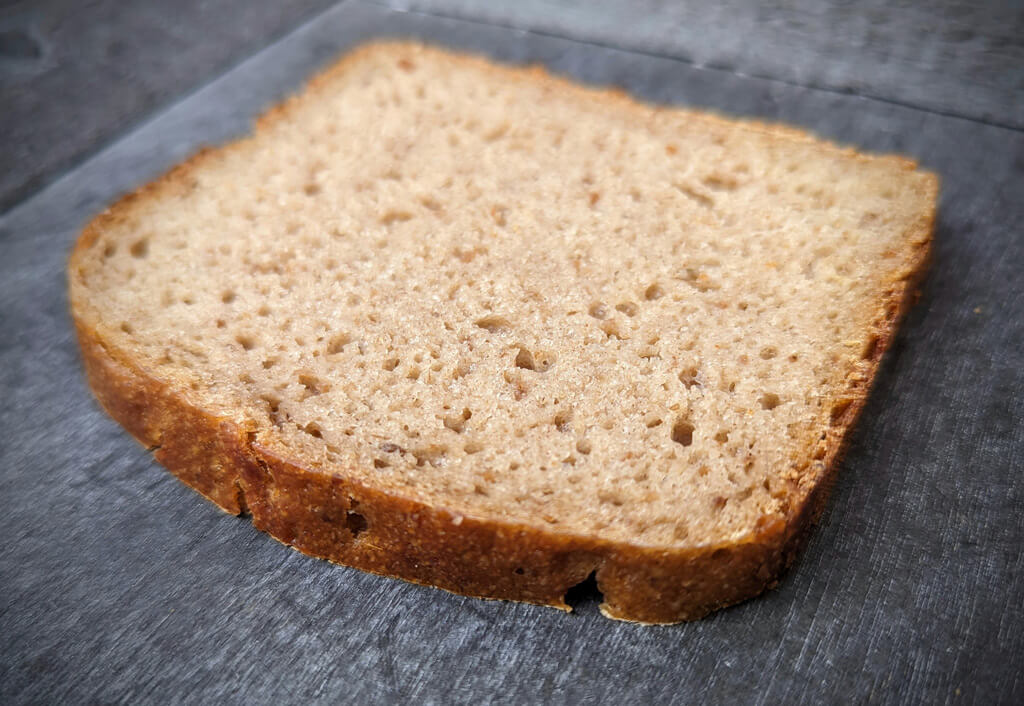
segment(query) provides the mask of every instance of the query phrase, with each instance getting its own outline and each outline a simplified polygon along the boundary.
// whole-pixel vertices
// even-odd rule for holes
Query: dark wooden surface
[[[290,0],[286,2],[235,0],[14,0],[0,0],[0,185],[0,212],[4,211],[166,103],[195,88],[294,28],[303,20],[333,4],[337,0]]]
[[[390,5],[473,19],[674,57],[697,67],[869,97],[1024,129],[1024,3],[1019,0],[931,0],[927,2],[880,0],[763,0],[720,0],[716,2],[668,2],[661,0],[522,0],[498,4],[481,0],[389,0]]]
[[[1024,133],[1006,120],[983,122],[919,108],[554,37],[352,2],[336,7],[198,90],[0,217],[0,495],[0,702],[352,702],[505,703],[1021,703],[1024,699],[1024,489],[1024,234]],[[225,516],[166,474],[96,406],[84,384],[66,309],[65,253],[84,222],[118,194],[148,180],[199,146],[243,132],[252,116],[342,50],[372,36],[411,35],[517,62],[537,61],[587,82],[618,84],[644,98],[794,123],[861,148],[912,154],[944,180],[933,271],[886,364],[846,459],[829,509],[804,556],[776,591],[693,624],[652,628],[607,621],[585,600],[576,616],[531,606],[467,599],[326,564],[289,551],[240,519]]]

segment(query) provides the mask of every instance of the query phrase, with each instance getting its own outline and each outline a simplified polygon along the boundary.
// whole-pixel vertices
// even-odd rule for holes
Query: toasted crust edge
[[[219,150],[203,150],[155,181],[126,196],[86,225],[71,254],[69,268],[71,307],[88,382],[101,405],[179,479],[231,514],[251,514],[254,526],[304,553],[366,571],[445,589],[458,594],[530,602],[569,610],[564,594],[593,572],[605,600],[600,609],[608,617],[647,623],[668,623],[697,619],[714,610],[748,599],[771,587],[794,560],[824,508],[835,479],[839,461],[865,403],[883,357],[924,276],[930,256],[938,182],[934,175],[924,173],[932,207],[907,234],[909,254],[904,276],[890,285],[874,320],[874,344],[860,367],[850,375],[848,391],[831,402],[840,411],[817,448],[807,450],[808,469],[794,494],[786,519],[769,522],[740,539],[702,547],[656,547],[569,534],[493,518],[470,517],[308,467],[258,438],[256,429],[197,407],[185,392],[159,379],[101,337],[83,308],[76,272],[83,253],[107,226],[119,221],[134,204],[169,190],[187,189],[194,170]],[[369,52],[436,51],[415,43],[385,42],[358,47],[310,81],[303,92],[270,109],[256,123],[257,134],[287,115],[294,106],[329,85],[329,78]],[[491,71],[509,72],[552,83],[564,90],[582,91],[588,96],[650,109],[616,89],[585,89],[538,68],[501,68],[484,59],[446,53],[448,60],[473,62]],[[813,139],[790,128],[745,121],[746,125],[790,139]],[[716,116],[692,113],[704,120],[727,122]],[[910,171],[915,163],[896,157]]]

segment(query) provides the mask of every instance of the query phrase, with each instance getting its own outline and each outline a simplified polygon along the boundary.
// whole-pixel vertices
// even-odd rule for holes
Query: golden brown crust
[[[155,457],[177,477],[231,514],[251,513],[254,526],[305,553],[368,571],[443,588],[460,594],[532,602],[566,609],[565,592],[594,572],[605,601],[601,609],[608,617],[651,623],[666,623],[699,618],[711,611],[749,598],[772,586],[792,562],[825,505],[843,451],[883,357],[925,271],[930,251],[934,212],[926,214],[907,235],[907,269],[886,291],[874,322],[874,340],[844,394],[831,401],[833,423],[816,447],[807,450],[807,467],[793,491],[786,519],[768,519],[748,536],[720,544],[698,547],[652,547],[569,534],[492,518],[463,517],[447,510],[305,466],[243,423],[200,409],[180,387],[159,379],[101,337],[83,299],[78,267],[87,249],[106,227],[130,215],[135,203],[170,191],[191,188],[193,170],[212,153],[203,151],[99,215],[84,230],[70,258],[71,305],[89,384],[104,408],[144,445],[155,448]],[[369,51],[392,51],[407,44],[368,45],[350,54],[311,82],[304,93],[272,109],[258,121],[256,131],[267,130],[298,103],[329,84],[331,78]],[[526,75],[587,96],[635,108],[639,105],[619,91],[587,92],[538,68],[526,70],[499,69],[481,59],[463,58],[493,70]],[[768,125],[756,126],[789,139],[810,139],[796,130]],[[934,176],[925,185],[934,204],[938,186]],[[722,118],[692,114],[702,119],[722,122]],[[909,171],[914,163],[902,160]]]

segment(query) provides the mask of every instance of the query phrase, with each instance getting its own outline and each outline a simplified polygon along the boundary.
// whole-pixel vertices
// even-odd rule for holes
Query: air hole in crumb
[[[718,190],[733,190],[739,187],[739,183],[735,177],[730,174],[719,173],[715,173],[705,177],[702,181],[707,187]]]
[[[245,351],[252,350],[256,345],[256,341],[254,337],[246,334],[238,334],[235,340]]]
[[[695,267],[686,267],[683,273],[681,279],[700,292],[706,292],[719,289],[721,286],[706,273]]]
[[[216,322],[216,326],[218,329],[222,329],[226,327],[226,322],[222,319],[218,319]]]
[[[327,354],[337,354],[342,352],[345,346],[352,342],[352,339],[350,335],[346,333],[337,333],[330,340],[327,349]]]
[[[103,257],[108,259],[114,256],[117,252],[117,248],[115,244],[111,243],[106,245],[103,252]]]
[[[300,428],[303,432],[314,438],[321,439],[323,438],[321,428],[315,423],[311,422]]]
[[[760,398],[761,407],[766,410],[772,410],[781,404],[781,400],[777,394],[768,392],[763,394]]]
[[[595,302],[590,305],[588,312],[590,316],[600,320],[607,318],[608,314],[607,306],[600,302]]]
[[[419,202],[430,211],[437,212],[442,210],[442,204],[435,199],[429,196],[423,196],[419,198]]]
[[[596,612],[598,606],[603,602],[604,598],[600,590],[596,577],[596,571],[593,571],[582,581],[568,589],[564,596],[564,602],[575,612]]]
[[[723,430],[718,432],[717,432],[713,439],[720,444],[725,444],[728,440],[728,432]]]
[[[448,451],[447,447],[442,445],[434,444],[411,451],[416,461],[416,466],[422,467],[428,464],[434,467],[440,466],[445,463]]]
[[[775,358],[778,354],[777,348],[769,346],[762,349],[759,354],[761,358],[765,360],[769,360]]]
[[[390,464],[386,460],[378,458],[373,459],[373,467],[376,469],[380,469],[390,467]]]
[[[320,193],[321,189],[320,185],[315,182],[309,182],[304,185],[303,190],[306,195],[311,197],[316,195]]]
[[[314,396],[319,395],[330,390],[330,384],[316,376],[308,373],[301,373],[298,377],[298,381],[306,390],[309,396]]]
[[[672,427],[671,437],[673,441],[684,446],[690,446],[693,441],[694,426],[686,420],[678,420]]]
[[[260,316],[263,317],[269,316],[270,310],[267,305],[261,305],[256,313]]]
[[[554,353],[549,351],[540,351],[534,353],[535,365],[535,371],[542,373],[550,369],[556,363],[556,357]]]
[[[396,357],[392,357],[385,360],[382,364],[382,369],[386,371],[392,371],[396,369],[400,363],[400,359]]]
[[[600,199],[602,195],[598,192],[590,192],[589,197],[589,204],[591,207],[595,206]]]
[[[648,428],[655,428],[663,423],[663,419],[659,415],[650,414],[645,419],[645,426]]]
[[[265,395],[261,398],[266,404],[269,415],[274,424],[280,426],[282,420],[279,414],[280,399],[271,395]]]
[[[644,298],[649,301],[656,300],[664,296],[665,293],[663,288],[659,284],[655,283],[650,285],[644,292]]]
[[[130,323],[126,322],[122,322],[120,326],[121,331],[125,333],[130,335],[134,333],[134,329]]]
[[[489,129],[484,136],[484,139],[488,142],[493,142],[500,139],[506,135],[510,127],[509,122],[503,122]]]
[[[556,414],[553,420],[553,424],[559,432],[567,432],[571,431],[571,422],[573,414],[571,410],[563,410]]]
[[[411,220],[414,216],[410,212],[401,210],[390,210],[386,212],[378,219],[380,224],[389,227],[394,224]]]
[[[721,496],[717,496],[713,498],[711,502],[713,509],[718,510],[722,510],[726,505],[728,501],[728,498]]]
[[[637,305],[632,302],[622,302],[615,306],[616,310],[625,314],[630,317],[634,316],[638,313],[638,309]]]
[[[625,501],[621,494],[615,491],[601,491],[598,495],[598,500],[603,504],[610,504],[617,507],[620,507],[625,504]]]
[[[345,528],[351,533],[354,540],[367,529],[368,525],[366,518],[362,514],[350,511],[347,511],[345,518]]]
[[[621,340],[625,338],[621,328],[617,322],[613,320],[606,321],[601,325],[601,329],[609,339],[614,338]]]
[[[585,439],[579,439],[576,444],[576,449],[580,454],[587,455],[591,454],[592,448],[592,444],[589,440]]]
[[[457,433],[461,433],[464,431],[466,422],[472,417],[472,412],[468,408],[464,408],[461,414],[444,416],[443,423],[445,427]]]
[[[515,359],[515,364],[517,367],[529,370],[535,370],[535,362],[531,352],[524,348],[519,348],[518,352]]]
[[[523,347],[519,347],[515,360],[515,365],[520,368],[541,373],[545,372],[551,368],[555,362],[555,357],[553,353],[545,351],[534,353]]]
[[[490,215],[497,226],[504,227],[507,225],[507,209],[503,206],[493,206],[490,210]]]
[[[679,380],[688,388],[698,384],[699,386],[698,377],[699,370],[696,366],[692,366],[679,373]]]
[[[133,257],[141,259],[147,257],[149,250],[149,244],[147,239],[142,239],[137,241],[130,246],[130,253]]]
[[[518,575],[522,575],[526,572],[525,571],[522,567],[518,567],[514,569],[514,573]]]
[[[474,322],[477,327],[484,329],[491,333],[501,332],[511,329],[511,324],[507,319],[501,316],[495,315],[488,315]]]

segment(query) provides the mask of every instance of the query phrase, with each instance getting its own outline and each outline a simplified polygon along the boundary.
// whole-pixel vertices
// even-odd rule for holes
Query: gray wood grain
[[[389,11],[379,5],[351,2],[327,12],[166,111],[0,218],[0,499],[0,702],[328,703],[414,701],[428,703],[1021,703],[1024,698],[1024,490],[1024,280],[1023,132],[862,98],[702,69],[677,61],[456,20]],[[201,145],[239,134],[262,107],[297,88],[303,76],[365,37],[414,36],[516,62],[538,62],[584,81],[621,85],[639,97],[794,123],[861,148],[912,154],[944,179],[933,270],[886,363],[840,475],[829,510],[803,558],[775,591],[697,623],[653,628],[607,621],[588,603],[575,616],[533,606],[468,599],[327,564],[288,550],[238,518],[227,517],[173,479],[98,409],[85,386],[66,308],[64,258],[81,225],[118,194],[148,180]]]
[[[79,0],[10,0],[0,3],[0,205],[0,213],[24,199],[65,170],[110,141],[156,109],[210,79],[294,28],[297,24],[333,4],[337,0],[291,0],[287,3],[245,0],[135,0],[131,2],[100,0],[84,3]]]
[[[666,2],[662,0],[523,0],[500,4],[485,0],[385,0],[394,7],[430,11],[671,56],[700,67],[862,95],[1020,128],[1024,127],[1024,1],[975,2],[952,0],[929,2],[782,0],[724,0],[717,2]]]

